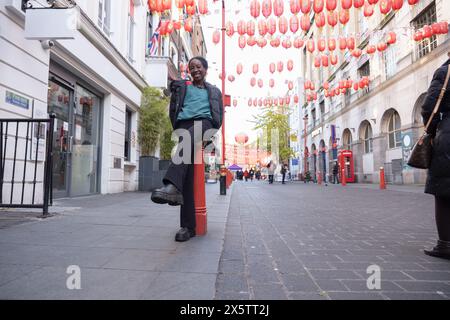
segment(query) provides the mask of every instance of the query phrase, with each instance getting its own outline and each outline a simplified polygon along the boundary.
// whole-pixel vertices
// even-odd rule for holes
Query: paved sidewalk
[[[215,299],[303,299],[314,300],[357,299],[450,299],[450,261],[423,255],[423,248],[434,246],[437,236],[434,218],[434,200],[432,196],[424,194],[422,186],[400,187],[395,192],[392,186],[388,186],[388,190],[378,190],[376,186],[364,185],[327,185],[305,184],[300,182],[276,183],[270,186],[265,182],[239,182],[235,183],[228,217],[224,249],[221,259]],[[381,289],[368,289],[367,282],[368,277],[367,268],[372,265],[380,267]]]
[[[174,236],[179,227],[179,208],[166,205],[158,205],[151,202],[149,193],[127,193],[58,200],[51,209],[53,216],[46,219],[35,218],[38,214],[15,210],[11,213],[0,211],[2,217],[9,216],[11,220],[3,219],[0,230],[0,299],[190,299],[213,299],[219,261],[223,246],[226,220],[233,186],[228,191],[226,196],[219,196],[219,184],[207,184],[208,234],[203,237],[196,237],[184,243],[174,242]],[[81,290],[68,290],[66,284],[68,277],[67,268],[72,265],[79,266],[81,271]]]

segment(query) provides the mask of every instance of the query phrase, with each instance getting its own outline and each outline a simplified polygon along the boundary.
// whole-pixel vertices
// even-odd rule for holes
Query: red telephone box
[[[348,150],[341,150],[343,151],[339,151],[338,157],[339,165],[340,172],[339,173],[341,177],[343,167],[345,171],[346,182],[353,183],[355,182],[354,167],[354,162],[353,155],[352,151]]]

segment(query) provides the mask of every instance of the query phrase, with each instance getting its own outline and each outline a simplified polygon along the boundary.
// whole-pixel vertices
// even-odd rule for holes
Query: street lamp
[[[226,149],[225,142],[225,29],[225,2],[226,1],[222,0],[222,29],[221,27],[222,33],[222,86],[222,92],[223,112],[222,133],[222,164],[225,165],[225,147]]]

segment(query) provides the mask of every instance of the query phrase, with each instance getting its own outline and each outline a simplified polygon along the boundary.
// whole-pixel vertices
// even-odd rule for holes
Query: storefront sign
[[[9,91],[6,91],[6,96],[5,101],[10,104],[13,105],[29,110],[29,102],[30,100],[24,97],[17,94],[13,93]]]

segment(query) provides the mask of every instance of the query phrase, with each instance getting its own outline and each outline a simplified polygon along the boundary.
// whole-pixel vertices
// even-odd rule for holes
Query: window
[[[367,123],[367,124],[364,130],[364,153],[372,153],[373,151],[373,135],[371,125]]]
[[[152,13],[147,13],[147,38],[146,55],[149,56],[150,54],[150,44],[152,41],[152,37],[154,32],[153,27],[153,17]]]
[[[436,6],[434,0],[428,7],[411,22],[411,24],[416,30],[421,28],[425,25],[431,25],[437,21],[436,14]],[[416,44],[416,58],[419,59],[427,54],[433,50],[437,47],[437,38],[435,34],[430,38],[426,38]]]
[[[111,13],[111,0],[99,0],[98,17],[98,26],[109,36],[111,32],[110,33]]]
[[[312,127],[315,127],[316,125],[316,109],[312,109],[311,111],[312,121]]]
[[[390,149],[396,148],[401,146],[401,126],[400,117],[398,113],[397,112],[393,112],[389,119],[388,126],[389,148]]]
[[[369,60],[361,66],[358,70],[358,72],[359,78],[368,77],[370,76],[370,64]],[[364,95],[368,93],[370,91],[369,86],[367,87],[366,87],[362,90],[359,91],[363,93],[361,94]]]
[[[343,135],[343,149],[346,150],[351,150],[352,144],[352,135],[350,130],[349,129],[345,129]]]
[[[124,151],[124,155],[125,161],[130,161],[131,147],[131,129],[132,111],[128,109],[126,110],[125,119],[125,136]]]
[[[134,30],[135,26],[134,15],[134,1],[130,0],[130,6],[128,18],[128,49],[127,56],[128,54],[128,59],[130,62],[134,62]]]
[[[323,102],[320,102],[319,107],[320,105],[320,111],[321,121],[325,120],[324,119],[325,109],[325,101],[321,101]]]
[[[383,55],[385,70],[385,74],[387,79],[390,78],[396,74],[397,69],[396,52],[395,45],[390,45],[387,50],[383,51]]]

